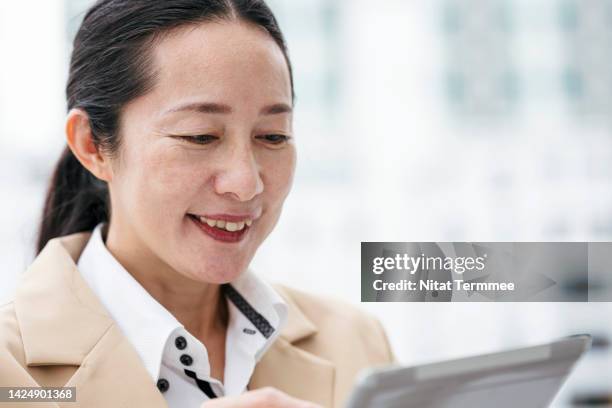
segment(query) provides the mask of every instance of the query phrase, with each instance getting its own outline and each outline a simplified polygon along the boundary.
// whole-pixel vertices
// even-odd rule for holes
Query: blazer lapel
[[[78,370],[65,386],[69,387],[76,386],[78,407],[104,408],[109,407],[126,408],[139,407],[168,408],[166,401],[153,382],[138,356],[116,325],[112,325],[87,356]],[[74,407],[74,403],[66,403],[59,406],[63,408]]]
[[[168,408],[165,400],[154,384],[136,352],[83,279],[77,269],[75,263],[89,238],[90,233],[81,233],[51,240],[20,279],[15,295],[15,311],[22,336],[27,366],[56,365],[74,365],[78,368],[65,386],[75,386],[77,402],[57,404],[61,407],[125,407],[142,406],[157,408]]]
[[[316,334],[317,330],[313,323],[304,315],[298,306],[286,293],[281,286],[275,285],[275,289],[282,294],[288,305],[288,316],[287,323],[280,335],[256,366],[248,388],[255,389],[270,386],[274,387],[294,397],[317,403],[326,407],[332,407],[334,399],[334,386],[335,366],[329,361],[321,358],[298,347],[293,344]]]

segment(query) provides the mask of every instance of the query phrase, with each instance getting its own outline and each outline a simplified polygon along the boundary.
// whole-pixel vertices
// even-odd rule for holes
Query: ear
[[[65,130],[68,145],[72,152],[82,165],[96,177],[107,182],[112,181],[112,173],[110,160],[108,156],[100,152],[94,143],[88,115],[83,109],[71,109],[67,116]]]

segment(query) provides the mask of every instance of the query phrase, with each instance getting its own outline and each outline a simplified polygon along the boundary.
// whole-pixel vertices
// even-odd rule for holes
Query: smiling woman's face
[[[153,62],[156,73],[155,86],[149,93],[130,102],[122,112],[120,153],[112,164],[112,178],[109,182],[112,212],[109,236],[128,264],[142,261],[149,266],[169,267],[188,278],[202,282],[221,283],[231,281],[246,269],[258,247],[275,226],[292,183],[296,160],[292,131],[292,94],[288,67],[281,49],[267,33],[260,28],[243,22],[209,22],[176,30],[153,47]]]

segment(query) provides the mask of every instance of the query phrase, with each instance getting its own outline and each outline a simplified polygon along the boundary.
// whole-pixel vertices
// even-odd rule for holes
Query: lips
[[[229,221],[188,214],[189,218],[194,222],[199,229],[210,237],[220,242],[233,243],[241,241],[250,229],[252,222],[251,218],[243,218],[241,219],[234,217],[234,221]],[[225,216],[226,219],[231,217]]]

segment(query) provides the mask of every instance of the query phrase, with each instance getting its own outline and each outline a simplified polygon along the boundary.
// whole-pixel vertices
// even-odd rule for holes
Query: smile
[[[232,222],[221,220],[209,219],[203,216],[199,216],[200,223],[206,223],[208,226],[226,230],[230,232],[238,231],[242,230],[245,226],[251,226],[253,220],[249,219],[245,219],[241,221],[236,222]]]
[[[241,241],[249,230],[253,220],[248,218],[240,220],[234,220],[230,221],[219,219],[205,218],[207,217],[192,214],[188,214],[189,217],[199,228],[202,231],[212,238],[218,241],[231,243]]]

